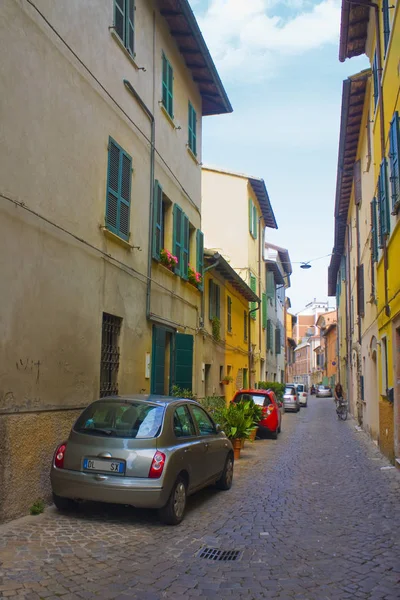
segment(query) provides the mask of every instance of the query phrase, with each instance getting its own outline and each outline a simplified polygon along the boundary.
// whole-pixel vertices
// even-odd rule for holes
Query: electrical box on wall
[[[151,363],[151,356],[149,352],[147,352],[145,358],[145,377],[146,379],[150,379]]]

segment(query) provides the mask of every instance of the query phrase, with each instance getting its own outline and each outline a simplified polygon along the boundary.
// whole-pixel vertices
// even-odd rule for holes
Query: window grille
[[[120,358],[120,350],[118,345],[121,327],[122,319],[117,317],[103,312],[102,334],[101,357],[100,390],[100,398],[114,395],[118,395],[118,374]]]

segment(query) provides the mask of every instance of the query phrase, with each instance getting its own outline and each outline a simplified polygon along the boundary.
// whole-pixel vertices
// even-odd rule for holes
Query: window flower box
[[[160,263],[167,268],[172,271],[174,270],[178,263],[178,259],[176,256],[172,255],[172,253],[165,249],[160,250]]]
[[[201,273],[193,269],[189,263],[188,268],[188,281],[193,285],[198,288],[200,284],[201,286],[202,280]]]

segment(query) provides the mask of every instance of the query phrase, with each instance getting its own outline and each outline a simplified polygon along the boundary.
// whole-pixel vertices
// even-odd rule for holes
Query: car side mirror
[[[215,427],[216,433],[220,433],[222,430],[221,426],[218,424],[216,424]]]

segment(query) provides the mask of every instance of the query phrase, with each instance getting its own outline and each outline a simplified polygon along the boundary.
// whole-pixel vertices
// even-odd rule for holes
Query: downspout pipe
[[[260,310],[260,301],[258,301],[258,305],[256,308],[249,310],[248,315],[248,345],[249,367],[249,374],[250,372],[249,380],[249,384],[251,388],[251,381],[252,377],[251,372],[252,361],[251,360],[252,356],[251,343],[251,315],[257,311]],[[261,352],[261,347],[260,350]]]
[[[153,224],[154,202],[154,181],[155,159],[155,120],[153,114],[129,81],[125,78],[123,82],[126,88],[138,103],[150,121],[151,127],[150,156],[150,197],[149,220],[149,237],[147,275],[146,302],[146,318],[148,321],[150,317],[151,291],[152,259],[152,240]]]
[[[347,3],[369,7],[374,9],[375,17],[376,50],[377,58],[377,68],[379,75],[379,93],[378,100],[380,119],[380,134],[381,156],[383,161],[385,155],[385,132],[384,109],[384,103],[382,83],[382,74],[383,70],[382,66],[382,62],[380,22],[380,8],[378,4],[365,0],[345,0]],[[385,235],[383,239],[384,279],[385,295],[385,313],[387,317],[390,317],[390,308],[388,296],[388,255]]]

